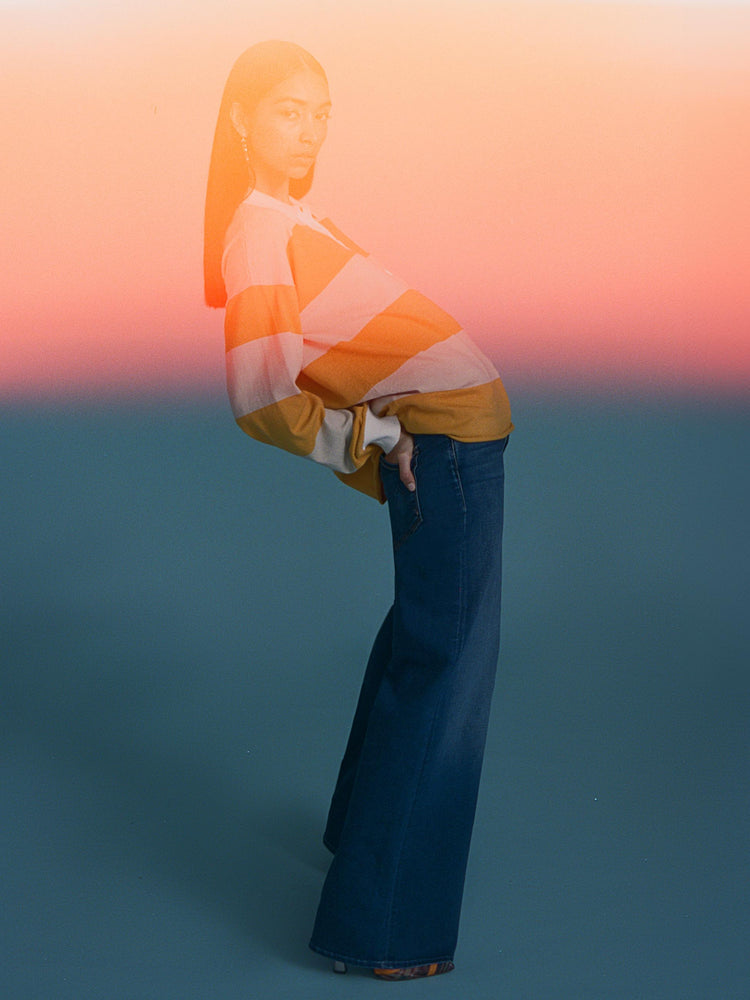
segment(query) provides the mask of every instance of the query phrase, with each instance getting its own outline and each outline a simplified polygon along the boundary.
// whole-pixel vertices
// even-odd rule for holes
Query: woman
[[[209,173],[205,225],[205,286],[208,305],[225,308],[228,389],[237,424],[252,437],[328,466],[346,483],[388,504],[395,561],[395,600],[376,636],[331,805],[323,841],[333,854],[309,947],[333,959],[337,972],[350,964],[369,967],[383,979],[416,978],[452,970],[462,893],[499,646],[500,585],[504,447],[512,427],[508,400],[497,372],[450,315],[377,264],[326,219],[317,218],[299,199],[309,190],[332,104],[321,64],[297,45],[273,40],[253,46],[240,57],[228,77],[219,113]]]

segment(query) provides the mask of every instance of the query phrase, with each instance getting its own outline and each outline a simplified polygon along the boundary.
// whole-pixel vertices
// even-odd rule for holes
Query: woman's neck
[[[289,188],[289,178],[285,178],[276,182],[263,178],[256,178],[255,189],[260,192],[285,203],[291,204]]]

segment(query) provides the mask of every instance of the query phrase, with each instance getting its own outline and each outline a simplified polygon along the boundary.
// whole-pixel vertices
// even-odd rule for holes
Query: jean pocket
[[[418,456],[418,447],[415,446],[411,462],[411,469],[415,479],[416,487],[412,492],[401,481],[398,465],[387,462],[382,456],[380,460],[381,476],[388,504],[394,552],[422,525],[422,516],[419,499]]]

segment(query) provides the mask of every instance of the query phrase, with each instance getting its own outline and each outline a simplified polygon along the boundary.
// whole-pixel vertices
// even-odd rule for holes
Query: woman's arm
[[[287,254],[289,231],[286,217],[272,210],[257,212],[230,230],[223,264],[228,293],[225,321],[227,385],[236,421],[243,430],[256,439],[309,458],[341,473],[352,473],[368,460],[375,446],[389,453],[398,443],[402,432],[397,417],[377,417],[365,403],[345,409],[326,408],[319,396],[296,385],[303,365],[303,343],[298,298]],[[253,222],[249,233],[247,222]]]

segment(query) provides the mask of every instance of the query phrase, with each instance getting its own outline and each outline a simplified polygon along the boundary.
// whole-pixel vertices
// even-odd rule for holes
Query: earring
[[[254,189],[256,181],[255,173],[251,162],[250,155],[248,150],[246,137],[244,135],[240,135],[240,142],[243,152],[247,169],[249,182],[251,190]]]

